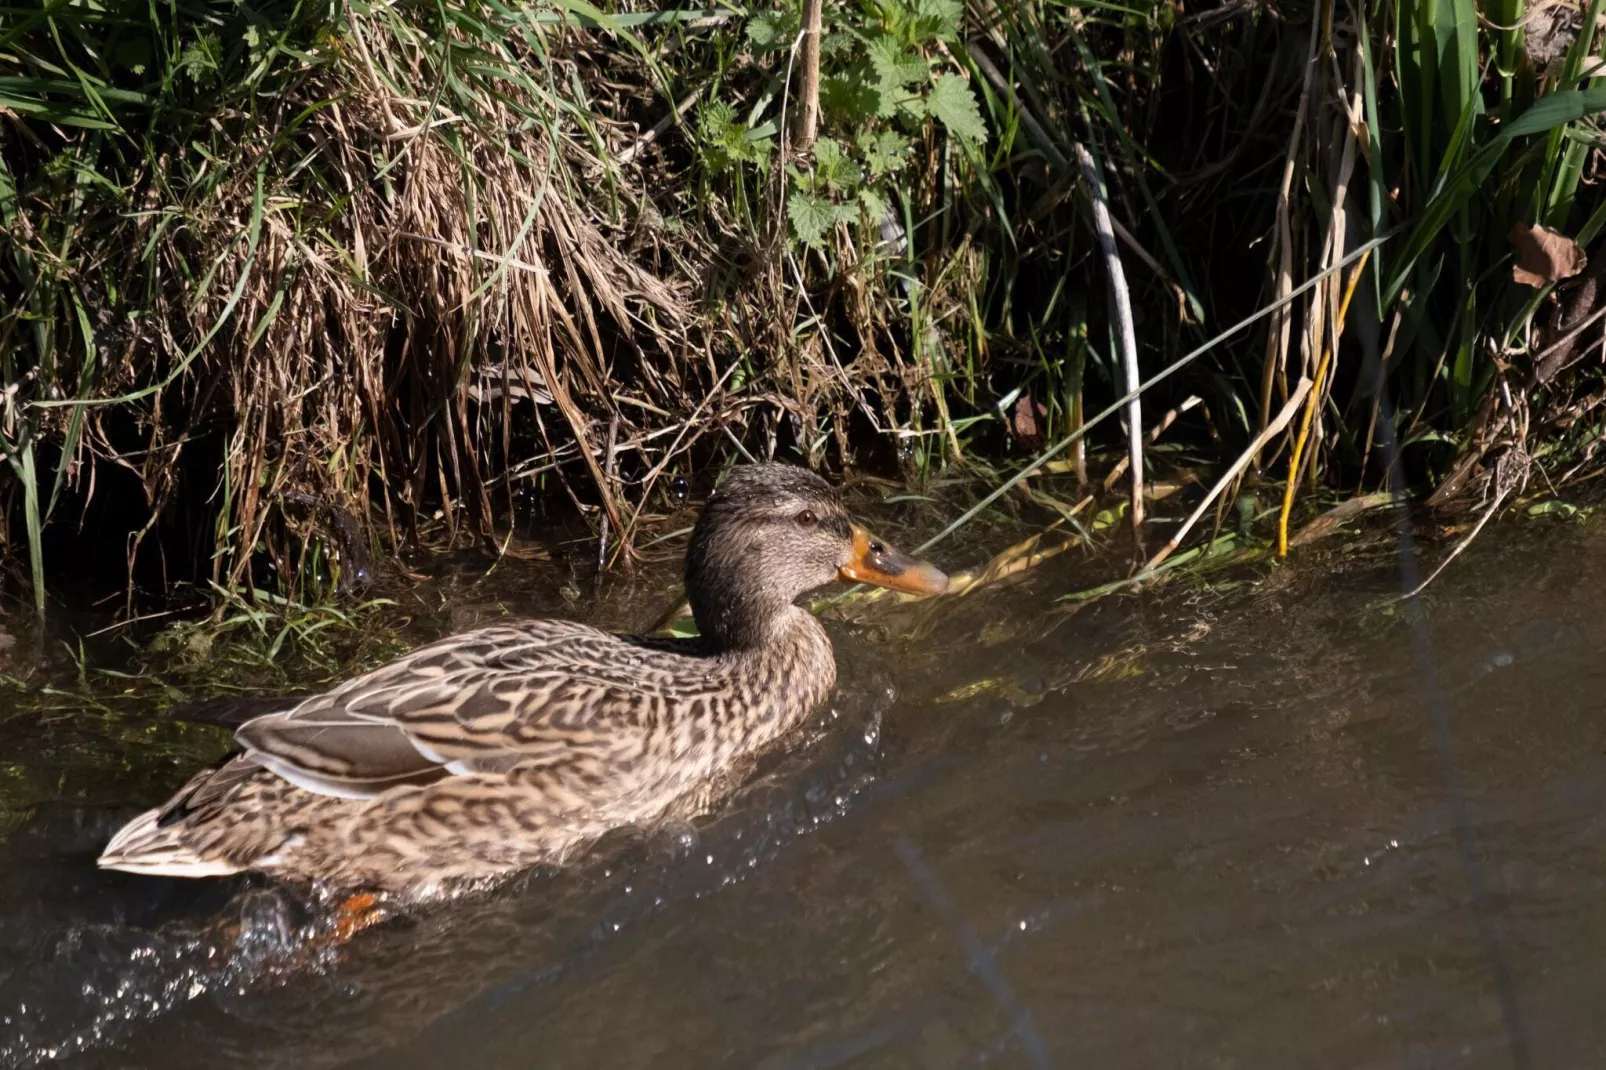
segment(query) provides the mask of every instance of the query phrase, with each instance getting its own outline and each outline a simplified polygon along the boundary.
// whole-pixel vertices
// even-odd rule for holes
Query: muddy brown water
[[[1430,590],[1422,633],[1385,597],[1400,590],[1399,564],[1386,547],[1274,571],[1231,574],[1056,615],[1053,597],[1085,582],[1073,561],[1046,567],[1024,585],[937,607],[904,607],[835,626],[844,687],[803,741],[708,823],[610,840],[569,871],[533,874],[494,896],[369,930],[337,954],[289,955],[304,907],[259,881],[175,882],[96,872],[93,855],[121,820],[184,778],[190,753],[119,734],[120,770],[93,775],[70,759],[86,723],[11,725],[0,775],[35,785],[25,807],[13,795],[0,830],[0,1063],[109,1067],[766,1067],[1574,1067],[1602,1066],[1606,1029],[1606,530],[1533,525],[1489,533]],[[167,770],[151,784],[127,772],[155,764]]]

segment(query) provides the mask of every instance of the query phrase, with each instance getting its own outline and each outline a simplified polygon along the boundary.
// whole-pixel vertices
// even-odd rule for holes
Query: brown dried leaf
[[[1022,395],[1015,404],[1012,415],[1012,429],[1017,437],[1024,443],[1029,445],[1041,442],[1041,435],[1037,420],[1037,416],[1046,414],[1042,405],[1037,403],[1029,393]]]
[[[1579,274],[1587,264],[1587,259],[1582,249],[1570,238],[1551,228],[1540,225],[1519,225],[1512,229],[1508,237],[1517,251],[1517,262],[1513,267],[1513,278],[1515,282],[1537,288]]]

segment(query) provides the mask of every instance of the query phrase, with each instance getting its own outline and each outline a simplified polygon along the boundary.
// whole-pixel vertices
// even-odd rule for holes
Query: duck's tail
[[[146,811],[124,826],[111,840],[97,861],[100,868],[150,875],[192,878],[222,876],[241,872],[244,867],[223,859],[205,857],[184,841],[185,826],[181,823],[162,825],[165,807]]]

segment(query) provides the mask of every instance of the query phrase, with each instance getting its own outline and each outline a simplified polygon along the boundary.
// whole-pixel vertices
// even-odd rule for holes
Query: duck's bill
[[[853,552],[851,560],[838,571],[843,580],[868,583],[905,593],[931,595],[945,593],[949,584],[948,576],[928,562],[903,554],[872,535],[862,526],[856,524],[852,526]]]

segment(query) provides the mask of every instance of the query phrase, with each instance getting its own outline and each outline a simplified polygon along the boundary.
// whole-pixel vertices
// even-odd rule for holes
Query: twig
[[[667,114],[650,129],[618,155],[616,162],[620,165],[627,165],[648,148],[652,143],[685,115],[706,89],[706,82],[686,95],[671,113]]]
[[[1532,359],[1532,364],[1537,368],[1543,361],[1573,342],[1589,327],[1606,316],[1606,305],[1592,313],[1565,334],[1553,342]]]
[[[1343,522],[1373,510],[1393,506],[1398,501],[1403,500],[1403,496],[1390,491],[1378,491],[1370,494],[1360,495],[1347,500],[1319,515],[1303,526],[1290,540],[1291,548],[1304,545],[1325,537],[1338,529]]]
[[[510,255],[501,256],[431,236],[407,232],[401,232],[398,236],[437,246],[462,257],[482,260],[504,268],[509,267],[545,276],[549,273],[547,269],[541,266],[528,263]]]
[[[604,468],[604,475],[610,486],[614,478],[616,469],[616,452],[619,414],[616,408],[610,418]],[[596,582],[600,585],[607,561],[610,528],[608,516],[604,513],[599,526],[599,539]]]
[[[1141,559],[1143,542],[1141,526],[1144,518],[1143,485],[1143,430],[1140,395],[1137,390],[1140,379],[1130,298],[1108,211],[1105,187],[1098,165],[1085,147],[1079,141],[1074,147],[1092,205],[1096,231],[1107,268],[1111,304],[1113,309],[1118,344],[1121,350],[1125,384],[1131,397],[1128,406],[1129,453],[1131,472],[1131,520],[1136,556]]]
[[[533,356],[555,402],[578,442],[586,441],[586,418],[572,398],[564,378],[557,374],[550,337],[534,347]],[[608,517],[618,532],[628,532],[629,528],[624,524],[608,478],[590,451],[586,449],[582,455],[601,497],[604,515]],[[562,317],[567,316],[560,301],[545,275],[538,275],[537,307],[543,309],[552,308]],[[624,553],[629,553],[628,536],[625,537]],[[535,406],[538,420],[540,407]]]
[[[1317,68],[1318,27],[1313,19],[1303,82],[1293,130],[1291,134],[1276,209],[1279,261],[1276,284],[1277,299],[1283,302],[1289,295],[1293,273],[1290,207],[1296,162],[1312,91],[1312,85]],[[1273,387],[1279,372],[1286,374],[1286,360],[1292,321],[1292,309],[1278,316],[1268,328],[1268,351],[1262,380],[1260,422],[1264,427],[1270,418]]]
[[[1525,449],[1519,444],[1500,456],[1495,465],[1494,480],[1496,492],[1495,498],[1471,530],[1426,579],[1401,597],[1401,601],[1412,599],[1418,595],[1437,578],[1452,561],[1469,546],[1508,497],[1523,490],[1527,484],[1532,462]],[[1510,399],[1508,390],[1506,398],[1509,409]]]
[[[756,459],[724,421],[720,421],[720,428],[747,462],[751,464],[759,463]]]
[[[1175,374],[1231,338],[1320,284],[1335,271],[1347,266],[1350,261],[1379,246],[1404,230],[1403,223],[1359,247],[1331,269],[1324,270],[1307,280],[1284,297],[1265,306],[1215,335],[1153,375],[1136,389],[1117,399],[1069,434],[1045,450],[942,529],[915,549],[915,553],[923,553],[957,531],[1043,466],[1084,437],[1091,429],[1116,412],[1133,397]]]
[[[1195,395],[1187,398],[1181,404],[1167,412],[1159,423],[1148,432],[1145,438],[1145,446],[1152,446],[1157,440],[1175,421],[1180,415],[1201,403],[1201,399]],[[1105,477],[1102,486],[1103,491],[1108,492],[1126,471],[1130,463],[1130,457],[1121,457]]]
[[[1501,490],[1489,507],[1479,519],[1472,529],[1451,551],[1426,579],[1401,597],[1401,601],[1417,597],[1432,583],[1457,556],[1469,546],[1500,507],[1507,495],[1507,490]]]
[[[1359,90],[1347,98],[1336,55],[1329,53],[1334,90],[1347,119],[1322,255],[1324,264],[1341,258],[1347,233],[1345,204],[1354,167],[1357,146],[1356,129],[1363,124],[1363,108]],[[1347,293],[1340,308],[1340,280],[1337,276],[1311,301],[1305,338],[1310,348],[1302,367],[1302,373],[1308,373],[1311,360],[1321,362],[1329,368],[1336,360],[1349,300]],[[1331,389],[1332,375],[1318,375],[1314,393],[1307,403],[1306,424],[1318,444],[1324,437],[1323,408]],[[1305,458],[1304,470],[1292,469],[1291,479],[1314,479],[1319,451],[1313,448]],[[1333,0],[1329,0],[1325,9],[1324,40],[1330,40]],[[1355,50],[1353,82],[1359,84],[1362,74],[1362,56]],[[1349,284],[1352,293],[1359,271],[1358,267]],[[1332,341],[1324,346],[1324,338],[1329,336]]]
[[[804,0],[802,19],[803,27],[801,107],[799,126],[793,148],[798,153],[805,153],[811,148],[816,136],[819,117],[820,55],[822,16],[822,0]]]
[[[1289,400],[1272,421],[1226,471],[1166,544],[1145,565],[1144,572],[1152,572],[1175,550],[1193,527],[1221,493],[1255,458],[1268,441],[1282,432],[1291,421],[1313,386],[1312,379],[1302,376]]]
[[[743,363],[739,360],[733,360],[696,407],[688,420],[683,423],[664,455],[641,480],[643,501],[651,491],[657,479],[676,454],[679,447],[687,432],[693,428],[707,407],[720,392],[731,375]],[[636,519],[633,515],[630,528],[625,528],[627,544],[634,533],[633,526]]]

